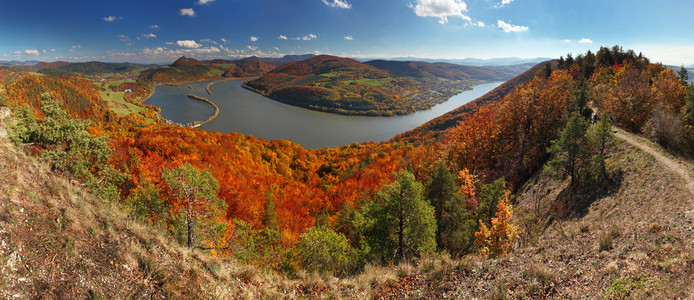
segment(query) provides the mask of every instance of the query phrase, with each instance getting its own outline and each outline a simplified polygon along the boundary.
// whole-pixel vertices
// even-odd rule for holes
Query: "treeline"
[[[595,54],[589,52],[574,58],[570,55],[558,60],[558,68],[567,70],[575,77],[585,78],[589,83],[589,93],[599,113],[609,113],[609,117],[614,119],[615,124],[634,133],[641,133],[673,152],[690,156],[694,154],[694,102],[694,87],[688,84],[687,69],[671,70],[660,64],[652,64],[646,57],[631,50],[624,51],[620,46],[609,48],[603,47]]]

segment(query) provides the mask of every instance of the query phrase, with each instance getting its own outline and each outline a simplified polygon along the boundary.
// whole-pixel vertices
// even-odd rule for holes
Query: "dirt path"
[[[638,148],[654,156],[656,159],[658,161],[676,173],[686,182],[686,186],[692,195],[694,195],[694,179],[691,175],[691,171],[682,163],[669,158],[663,155],[657,151],[652,147],[646,143],[637,139],[632,136],[626,134],[620,130],[615,135],[616,137],[621,139]]]

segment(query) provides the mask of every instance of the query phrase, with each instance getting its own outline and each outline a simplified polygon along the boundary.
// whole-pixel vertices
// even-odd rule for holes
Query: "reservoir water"
[[[455,95],[445,102],[434,106],[430,109],[403,116],[383,117],[348,116],[309,110],[281,103],[245,89],[241,86],[242,80],[232,80],[217,83],[211,86],[212,96],[206,92],[206,82],[181,84],[180,87],[172,86],[158,86],[150,99],[145,103],[160,107],[163,118],[182,124],[203,120],[214,114],[214,109],[208,104],[188,98],[188,93],[207,98],[217,104],[220,110],[218,117],[199,128],[223,133],[238,132],[269,140],[276,139],[283,139],[298,143],[306,148],[315,149],[325,147],[335,147],[356,142],[381,141],[387,140],[398,134],[405,132],[477,98],[503,83],[499,82],[476,85],[471,90]]]

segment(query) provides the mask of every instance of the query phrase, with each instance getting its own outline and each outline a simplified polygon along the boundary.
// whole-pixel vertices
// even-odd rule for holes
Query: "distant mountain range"
[[[474,58],[456,59],[437,59],[413,57],[398,57],[387,59],[391,61],[417,61],[434,63],[435,62],[448,63],[467,66],[503,66],[525,64],[530,64],[534,65],[544,61],[551,60],[551,58],[537,57],[539,58],[519,58],[515,57],[503,58],[481,59]],[[362,61],[369,61],[370,59],[359,60]]]
[[[433,62],[441,62],[469,66],[492,66],[513,65],[529,63],[537,63],[551,59],[542,57],[534,58],[518,58],[514,57],[506,58],[478,59],[474,58],[456,59],[441,59],[421,58],[409,56],[411,57],[400,57],[385,59],[382,60],[399,61],[410,61]],[[278,58],[261,58],[253,56],[251,57],[240,59],[238,60],[253,59],[270,60],[284,63],[304,60],[316,56],[313,54],[304,54],[300,55],[288,55]],[[0,65],[9,66],[32,66],[43,62],[35,60],[30,60],[28,61],[0,61]],[[370,58],[366,59],[360,58],[354,58],[358,61],[363,62],[379,59]],[[134,64],[137,65],[155,65],[153,64]],[[694,65],[688,67],[694,68]]]

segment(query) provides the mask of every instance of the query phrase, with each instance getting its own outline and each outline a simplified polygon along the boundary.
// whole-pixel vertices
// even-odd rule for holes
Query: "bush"
[[[680,118],[664,108],[655,109],[646,123],[643,130],[644,134],[651,140],[672,151],[679,153],[683,152],[686,148],[686,139]]]
[[[355,261],[356,251],[350,246],[346,237],[342,234],[323,226],[317,226],[309,229],[300,236],[300,241],[297,245],[296,249],[302,266],[309,271],[314,271],[339,275],[346,275],[353,267],[353,262]]]
[[[93,136],[87,130],[91,125],[91,121],[70,118],[66,112],[61,108],[59,103],[51,98],[50,94],[42,93],[41,110],[44,116],[42,120],[37,119],[32,109],[24,107],[15,110],[15,117],[19,122],[12,127],[10,139],[18,145],[31,145],[32,152],[38,153],[50,163],[52,169],[66,174],[86,184],[100,199],[119,199],[119,194],[116,184],[121,182],[128,176],[111,167],[109,163],[110,157],[112,151],[105,136]]]

